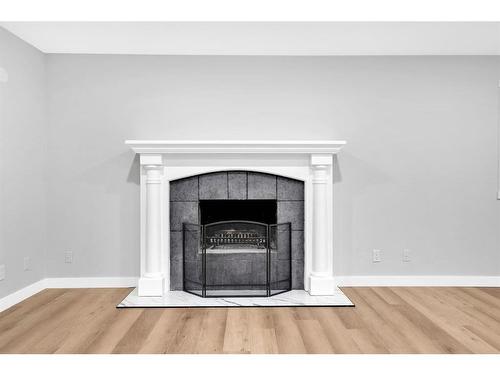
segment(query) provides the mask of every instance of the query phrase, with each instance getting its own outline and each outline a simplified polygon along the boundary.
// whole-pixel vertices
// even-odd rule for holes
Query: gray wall
[[[339,156],[336,164],[337,180],[335,187],[335,271],[337,275],[414,274],[468,275],[498,275],[500,266],[500,202],[495,200],[497,185],[497,88],[500,74],[498,57],[197,57],[48,55],[49,106],[49,237],[48,276],[130,276],[139,274],[139,193],[137,160],[122,142],[127,139],[346,139],[348,144]],[[372,248],[382,249],[382,263],[371,263]],[[402,248],[412,249],[413,262],[402,263]],[[74,250],[74,264],[64,264],[64,250]],[[24,173],[27,165],[16,164],[16,173]]]
[[[0,298],[43,278],[45,265],[44,261],[47,241],[46,236],[47,151],[46,92],[45,57],[42,53],[1,28],[0,29],[0,65],[8,74],[8,81],[0,83],[0,263],[6,265],[6,279],[0,282]],[[32,270],[24,271],[23,258],[30,257]]]

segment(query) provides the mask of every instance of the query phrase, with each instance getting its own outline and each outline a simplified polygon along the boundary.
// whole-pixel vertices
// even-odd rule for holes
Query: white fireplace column
[[[161,219],[162,201],[161,197],[162,193],[162,172],[163,168],[162,155],[152,154],[141,155],[140,162],[145,174],[144,178],[145,188],[145,203],[146,207],[145,214],[145,266],[138,283],[138,292],[139,296],[163,296],[163,291],[164,278],[161,268],[162,233],[161,235],[162,226]]]
[[[310,295],[331,295],[334,291],[336,287],[332,272],[332,258],[330,242],[330,233],[332,229],[329,211],[331,208],[331,197],[328,196],[332,191],[331,189],[333,156],[330,154],[311,154],[312,182],[313,190],[312,241],[312,264],[310,278]]]

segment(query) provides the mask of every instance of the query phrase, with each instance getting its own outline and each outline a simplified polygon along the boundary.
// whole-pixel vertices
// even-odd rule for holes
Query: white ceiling
[[[483,23],[463,22],[447,23],[413,22],[409,23],[363,22],[312,23],[307,22],[105,22],[0,22],[2,26],[42,51],[48,53],[115,54],[180,55],[500,55],[500,23]]]

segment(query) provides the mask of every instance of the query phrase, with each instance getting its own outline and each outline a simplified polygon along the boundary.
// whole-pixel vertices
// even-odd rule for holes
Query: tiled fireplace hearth
[[[275,268],[286,275],[289,266],[290,288],[306,290],[312,295],[333,295],[337,289],[333,272],[333,156],[345,145],[343,141],[125,141],[136,153],[140,154],[141,180],[140,198],[141,202],[141,239],[140,254],[141,274],[137,292],[139,296],[162,296],[170,290],[182,290],[185,282],[183,271],[190,259],[183,259],[183,223],[199,226],[212,222],[236,219],[262,223],[270,228],[278,222],[290,230],[290,257],[276,260]],[[234,249],[236,245],[230,246],[232,254],[219,255],[221,249],[211,250],[211,259],[222,259],[218,265],[210,265],[212,274],[231,282],[239,279],[256,286],[259,273],[265,271],[256,260],[260,257],[258,248],[267,238],[244,240],[231,238],[230,230],[216,235],[229,237],[225,240],[210,238],[213,243],[218,241],[251,243],[256,249],[252,252],[246,251],[242,254]],[[256,236],[247,230],[237,234],[238,238]]]

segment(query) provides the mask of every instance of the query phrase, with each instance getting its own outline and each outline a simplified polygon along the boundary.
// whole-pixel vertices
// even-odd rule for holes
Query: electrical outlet
[[[24,271],[32,270],[31,269],[31,262],[30,257],[24,257],[23,264]]]
[[[411,250],[409,249],[403,249],[403,253],[402,260],[404,262],[411,262]]]
[[[73,263],[73,252],[71,251],[66,251],[65,254],[65,263]]]
[[[381,262],[381,250],[375,249],[373,249],[373,257],[372,259],[374,263],[377,262]]]
[[[5,265],[0,265],[0,281],[4,280],[5,278],[6,273],[5,269]]]

